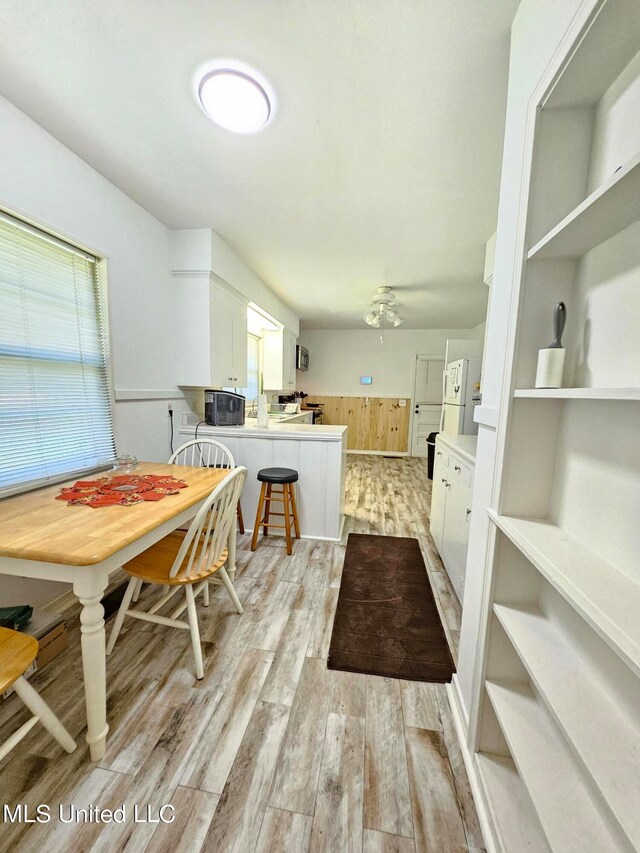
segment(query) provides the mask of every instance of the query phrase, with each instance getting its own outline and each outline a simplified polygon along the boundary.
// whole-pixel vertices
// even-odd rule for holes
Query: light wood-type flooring
[[[295,543],[293,557],[287,557],[280,538],[270,538],[251,554],[248,535],[240,538],[236,587],[246,611],[239,617],[223,589],[217,590],[208,609],[198,605],[206,672],[203,682],[195,682],[188,632],[130,620],[108,662],[108,716],[111,728],[106,756],[98,765],[91,764],[84,740],[84,715],[77,610],[69,610],[70,648],[34,678],[33,682],[79,742],[77,751],[69,756],[38,726],[0,766],[0,805],[25,803],[32,818],[37,804],[51,806],[50,824],[0,824],[0,851],[213,851],[227,853],[327,851],[331,853],[409,853],[482,850],[483,842],[453,726],[444,686],[329,671],[326,662],[347,533],[356,532],[418,537],[454,654],[459,640],[460,607],[428,534],[430,486],[422,459],[349,456],[347,484],[347,521],[342,545],[303,539]],[[126,823],[64,823],[59,820],[59,804],[68,820],[70,807],[112,809],[126,805]],[[15,696],[0,704],[0,741],[27,718]],[[139,818],[155,815],[164,803],[176,807],[173,824],[134,822],[133,807],[137,804]]]

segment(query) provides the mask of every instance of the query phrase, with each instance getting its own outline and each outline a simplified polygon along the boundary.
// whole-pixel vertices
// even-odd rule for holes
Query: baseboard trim
[[[405,457],[411,455],[406,451],[401,452],[399,451],[392,451],[370,450],[363,450],[347,449],[347,454],[362,455],[375,455],[384,456],[401,457]]]
[[[323,536],[301,534],[301,539],[305,540],[328,541],[326,542],[341,543],[342,533],[344,525],[344,520],[343,520],[340,527],[341,534],[338,538]],[[267,535],[270,537],[285,538],[285,532],[278,531]],[[245,534],[249,535],[253,535],[253,530],[245,526]],[[295,538],[291,540],[295,543]]]
[[[452,716],[470,786],[478,817],[487,853],[501,853],[500,848],[496,845],[492,822],[487,809],[486,802],[481,782],[479,781],[473,757],[469,751],[467,742],[468,726],[468,716],[462,701],[457,677],[454,673],[451,683],[446,685],[446,690],[449,701]]]

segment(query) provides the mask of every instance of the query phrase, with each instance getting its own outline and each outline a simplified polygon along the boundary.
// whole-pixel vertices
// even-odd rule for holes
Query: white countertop
[[[436,438],[436,443],[440,442],[445,445],[448,449],[472,464],[475,464],[477,443],[477,435],[451,435],[443,433],[439,433]]]
[[[337,425],[313,425],[273,420],[268,428],[258,427],[256,418],[245,418],[245,425],[237,426],[215,427],[202,423],[198,427],[198,436],[238,436],[254,438],[266,438],[278,440],[332,441],[342,441],[347,431],[347,426]],[[199,422],[198,416],[191,414],[185,414],[182,418],[180,429],[180,434],[195,434],[195,429]]]

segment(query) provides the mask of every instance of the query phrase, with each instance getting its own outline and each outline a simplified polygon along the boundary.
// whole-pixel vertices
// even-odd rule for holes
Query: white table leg
[[[226,565],[227,571],[230,578],[233,584],[235,579],[236,565],[236,549],[237,525],[233,523],[230,530],[227,543],[228,557]]]
[[[91,759],[96,762],[104,757],[108,725],[106,719],[106,667],[104,613],[101,600],[108,582],[108,577],[88,567],[78,571],[78,577],[74,583],[74,592],[82,605],[81,617],[81,641],[87,721],[87,731],[86,740],[90,747]]]

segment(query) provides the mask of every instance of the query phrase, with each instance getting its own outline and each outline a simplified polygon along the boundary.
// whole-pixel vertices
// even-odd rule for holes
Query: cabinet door
[[[432,496],[430,514],[430,529],[432,537],[437,548],[442,557],[443,543],[443,537],[445,510],[448,489],[447,484],[447,471],[446,458],[441,454],[436,456],[434,466],[434,471],[432,485]]]
[[[295,367],[296,357],[296,346],[297,338],[291,333],[284,329],[283,338],[284,362],[283,378],[284,380],[284,390],[294,391],[296,387],[296,371]]]
[[[471,501],[471,488],[465,485],[455,477],[450,476],[444,521],[442,558],[448,574],[460,600],[462,600],[464,584],[469,533]]]
[[[211,384],[218,387],[225,387],[234,386],[233,339],[233,319],[236,308],[236,301],[230,292],[217,285],[210,284],[210,337],[211,359]]]
[[[244,389],[247,385],[247,312],[246,303],[240,299],[232,297],[232,312],[231,316],[232,338],[232,364],[233,386]]]

